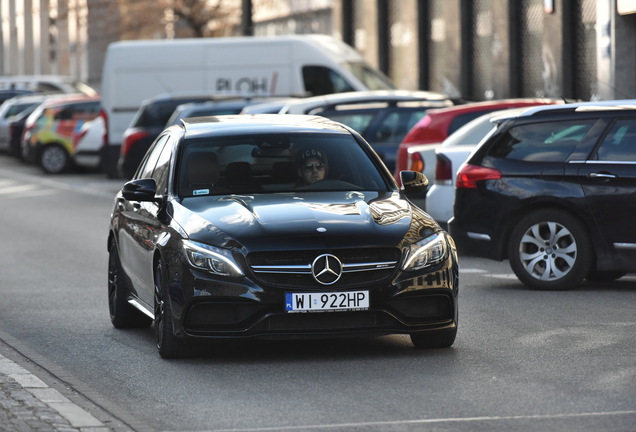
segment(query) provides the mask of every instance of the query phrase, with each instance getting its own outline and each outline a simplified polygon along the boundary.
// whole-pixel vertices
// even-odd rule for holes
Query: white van
[[[89,96],[94,96],[98,93],[94,88],[83,82],[68,76],[58,75],[14,75],[12,76],[0,76],[0,90],[18,89],[19,90],[29,90],[38,93],[80,93]]]
[[[107,124],[105,164],[112,168],[116,163],[124,132],[142,101],[158,94],[198,91],[221,93],[259,94],[273,96],[308,96],[348,91],[389,89],[396,88],[384,74],[370,66],[358,52],[341,41],[326,35],[295,35],[291,36],[212,38],[120,41],[110,44],[105,57],[101,88],[103,112]]]

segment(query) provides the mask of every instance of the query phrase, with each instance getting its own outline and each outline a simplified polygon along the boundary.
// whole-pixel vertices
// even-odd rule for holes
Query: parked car
[[[2,104],[7,100],[11,99],[18,96],[22,96],[32,94],[34,94],[34,91],[30,90],[22,89],[0,89],[0,104]]]
[[[83,94],[89,96],[97,96],[98,92],[94,88],[87,84],[72,77],[60,75],[6,75],[0,77],[0,90],[23,90],[40,93],[50,93]]]
[[[48,100],[38,106],[27,118],[22,143],[22,156],[26,161],[38,164],[46,173],[57,174],[66,171],[73,164],[76,150],[73,144],[73,133],[82,126],[84,122],[89,121],[99,116],[101,99],[94,96],[73,96],[59,99]]]
[[[576,287],[583,279],[612,280],[636,269],[636,225],[632,222],[636,211],[636,100],[559,105],[530,108],[517,116],[498,118],[496,131],[479,146],[457,173],[454,215],[449,224],[451,232],[459,244],[479,255],[498,260],[508,259],[512,269],[519,279],[530,288],[552,290]]]
[[[19,114],[25,110],[35,106],[43,101],[44,97],[40,95],[34,95],[31,93],[26,95],[16,96],[8,99],[0,104],[0,151],[6,151],[9,147],[9,123],[13,117]]]
[[[163,94],[144,101],[133,118],[131,123],[124,133],[118,165],[118,173],[121,178],[131,179],[143,157],[153,141],[166,126],[177,107],[187,103],[196,103],[207,102],[211,104],[231,101],[238,102],[247,99],[235,94],[224,94],[216,95],[196,93],[182,94]],[[238,114],[243,107],[220,106],[219,114],[228,114],[228,110]]]
[[[494,111],[509,108],[531,106],[542,104],[553,104],[556,100],[548,99],[506,99],[489,101],[468,103],[460,105],[428,111],[424,117],[407,133],[397,149],[396,164],[394,175],[399,184],[399,172],[408,169],[409,158],[408,149],[416,145],[440,145],[445,139],[462,126],[482,115]],[[435,161],[434,152],[434,147],[431,147],[431,151],[423,154],[423,171],[428,178],[433,178]]]
[[[73,146],[74,148],[73,161],[76,166],[92,169],[100,168],[102,163],[101,150],[104,140],[105,129],[104,118],[100,115],[91,120],[84,122],[79,129],[75,129],[72,135]]]
[[[33,99],[37,102],[22,111],[22,112],[11,117],[8,121],[8,153],[13,156],[21,160],[23,159],[22,153],[24,145],[23,146],[24,133],[27,121],[32,113],[41,106],[44,102],[64,99],[77,96],[77,95],[50,93],[42,93],[35,95],[29,96],[29,99]]]
[[[26,121],[29,116],[36,107],[32,107],[8,119],[8,154],[21,160],[22,158],[21,142]]]
[[[454,102],[446,95],[440,93],[424,91],[382,90],[378,91],[351,92],[300,99],[291,102],[281,109],[280,114],[305,114],[320,115],[350,126],[364,137],[379,155],[389,170],[393,171],[395,167],[395,158],[397,147],[406,133],[431,109],[451,106]]]
[[[434,179],[433,184],[427,192],[425,201],[422,206],[442,227],[446,228],[448,221],[453,215],[453,209],[455,194],[455,177],[457,169],[468,157],[477,146],[496,126],[491,120],[498,116],[512,116],[526,108],[510,108],[505,110],[496,111],[483,115],[461,127],[447,138],[439,145],[432,145],[415,146],[408,149],[409,154],[413,161],[409,168],[417,171],[417,160],[428,159],[428,156],[421,155],[431,151],[430,147],[434,147],[435,162]]]
[[[249,105],[243,108],[240,113],[243,114],[278,114],[288,103],[293,102],[299,98],[293,97],[288,98],[283,98],[279,100],[274,100],[266,102],[258,103]]]
[[[421,173],[403,172],[405,188],[401,191],[370,146],[358,134],[340,124],[318,116],[240,115],[190,119],[166,129],[155,141],[135,175],[115,197],[108,239],[109,263],[108,289],[110,318],[115,327],[148,326],[154,318],[158,354],[167,358],[182,355],[184,341],[220,338],[282,338],[409,334],[415,347],[448,347],[454,343],[457,331],[458,263],[453,240],[426,214],[404,198],[427,187]]]
[[[242,113],[245,108],[255,105],[260,105],[266,103],[281,103],[289,98],[261,97],[241,97],[239,98],[231,98],[227,100],[199,102],[192,102],[183,104],[177,106],[164,126],[165,127],[177,124],[184,118],[207,116],[226,115],[237,114]]]

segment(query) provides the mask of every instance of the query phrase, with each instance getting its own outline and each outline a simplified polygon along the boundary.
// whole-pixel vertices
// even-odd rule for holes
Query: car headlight
[[[184,240],[183,243],[185,254],[191,266],[203,270],[210,272],[217,275],[238,277],[245,275],[232,257],[230,251],[196,242]]]
[[[443,232],[439,232],[423,239],[411,245],[406,259],[403,265],[403,270],[410,271],[422,269],[422,268],[436,264],[445,259],[447,254],[447,243],[445,234]]]

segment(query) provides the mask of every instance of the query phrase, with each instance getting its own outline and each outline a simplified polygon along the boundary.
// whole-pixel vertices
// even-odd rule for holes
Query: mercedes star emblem
[[[315,259],[312,264],[312,274],[315,280],[321,284],[326,285],[330,285],[338,281],[342,273],[342,264],[336,256],[329,254],[322,254]]]

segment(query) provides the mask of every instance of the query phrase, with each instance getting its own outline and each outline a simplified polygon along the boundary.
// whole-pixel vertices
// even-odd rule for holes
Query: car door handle
[[[590,178],[610,179],[618,178],[617,177],[617,176],[613,174],[607,173],[591,173],[587,176]]]

